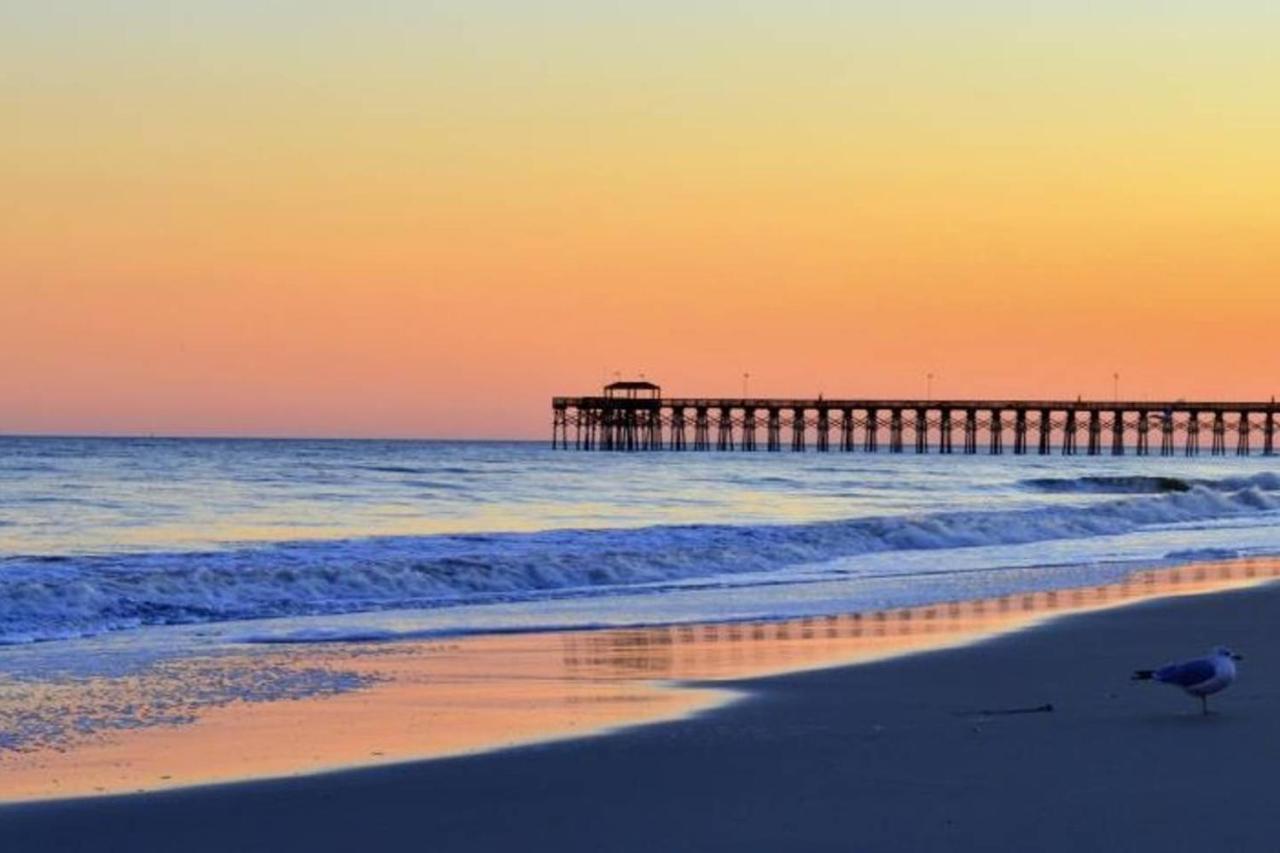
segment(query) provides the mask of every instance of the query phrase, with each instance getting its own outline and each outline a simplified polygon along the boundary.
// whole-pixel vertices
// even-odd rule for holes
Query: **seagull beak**
[[[1244,659],[1242,655],[1238,654],[1232,654],[1231,659],[1235,661],[1241,661]]]

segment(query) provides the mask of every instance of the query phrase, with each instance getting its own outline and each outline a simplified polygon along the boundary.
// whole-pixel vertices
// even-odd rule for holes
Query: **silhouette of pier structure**
[[[553,448],[622,451],[783,451],[819,451],[963,454],[1051,454],[1196,456],[1205,450],[1213,455],[1275,454],[1278,410],[1275,399],[1259,402],[1116,400],[991,400],[709,398],[663,397],[659,385],[642,381],[621,381],[607,384],[599,396],[553,397]]]

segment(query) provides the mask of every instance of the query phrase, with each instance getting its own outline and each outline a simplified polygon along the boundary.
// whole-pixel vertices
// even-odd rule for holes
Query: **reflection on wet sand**
[[[1226,590],[1271,580],[1280,575],[1280,563],[1272,560],[1236,560],[1138,572],[1115,584],[1010,595],[943,604],[776,621],[667,626],[562,635],[566,672],[599,679],[732,680],[838,664],[863,662],[964,643],[1028,627],[1059,615],[1107,608],[1146,599]]]
[[[302,699],[232,703],[193,710],[177,722],[107,731],[17,750],[0,748],[0,799],[16,799],[141,790],[234,779],[291,775],[341,767],[453,755],[543,740],[603,733],[624,726],[675,718],[714,707],[740,694],[714,687],[714,682],[873,660],[966,643],[1036,624],[1050,618],[1153,598],[1241,588],[1280,577],[1280,561],[1238,560],[1139,572],[1113,585],[1004,596],[945,604],[788,620],[477,637],[447,642],[406,642],[247,650],[232,662],[250,670],[291,668],[351,675],[361,689]],[[36,692],[0,679],[0,724],[101,700],[147,710],[155,698],[144,677],[94,678]],[[205,671],[194,665],[165,675],[171,679]],[[713,682],[696,685],[671,684],[685,681]]]

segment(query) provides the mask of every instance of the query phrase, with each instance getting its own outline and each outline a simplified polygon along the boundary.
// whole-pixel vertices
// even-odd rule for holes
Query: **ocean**
[[[217,709],[335,696],[372,688],[379,676],[360,661],[418,639],[436,656],[462,636],[550,632],[829,616],[1109,583],[1146,568],[1280,552],[1280,477],[1274,457],[929,456],[850,453],[616,453],[553,451],[544,443],[490,442],[0,438],[0,761],[38,773],[44,759],[137,729],[185,727]],[[104,782],[122,791],[153,782],[125,775]],[[492,672],[467,672],[463,681],[492,679]],[[38,790],[60,791],[54,778]]]
[[[1209,557],[1280,553],[1280,470],[1274,457],[929,456],[850,453],[600,453],[554,451],[543,443],[172,439],[0,438],[0,643],[8,646],[127,634],[133,647],[167,643],[165,626],[200,625],[205,642],[289,642],[787,617],[854,611],[1105,582],[1139,568]]]

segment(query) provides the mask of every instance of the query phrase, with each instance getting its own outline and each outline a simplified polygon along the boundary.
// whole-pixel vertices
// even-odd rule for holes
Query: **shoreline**
[[[305,777],[485,754],[576,739],[625,736],[630,731],[722,711],[743,695],[740,685],[751,681],[963,647],[1037,627],[1063,616],[1102,611],[1143,601],[1260,585],[1280,576],[1280,561],[1245,559],[1138,572],[1120,583],[832,617],[473,637],[461,640],[325,646],[286,650],[307,666],[325,666],[370,677],[371,686],[335,696],[207,710],[191,724],[118,733],[64,749],[0,757],[0,775],[7,793],[0,806],[112,796],[128,792],[167,791]]]
[[[1280,604],[1280,586],[1267,584],[1247,589],[1153,600],[1071,616],[967,645],[851,666],[715,684],[749,695],[712,713],[627,729],[610,737],[565,740],[467,756],[282,779],[188,788],[140,795],[29,803],[0,807],[0,841],[65,851],[106,849],[198,851],[279,849],[340,850],[371,843],[389,847],[425,844],[434,850],[507,850],[536,845],[558,850],[750,849],[1075,850],[1087,843],[1109,848],[1272,850],[1275,822],[1269,782],[1280,732],[1280,656],[1268,653]],[[1208,648],[1225,641],[1246,655],[1241,682],[1215,701],[1216,714],[1203,719],[1195,702],[1166,687],[1130,684],[1129,670]],[[983,714],[981,710],[1044,705],[1053,712],[1010,716]]]

